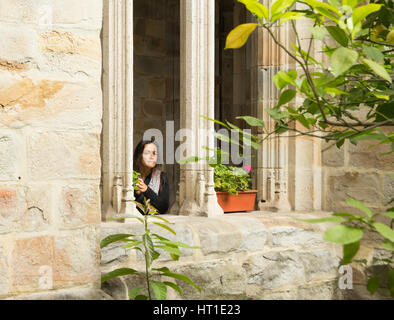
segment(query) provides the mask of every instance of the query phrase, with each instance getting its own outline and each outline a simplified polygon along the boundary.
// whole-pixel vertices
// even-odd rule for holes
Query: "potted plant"
[[[219,205],[221,206],[224,212],[230,212],[253,211],[255,207],[255,200],[258,190],[250,190],[250,173],[252,169],[249,165],[243,168],[231,166],[227,166],[222,164],[216,164],[214,165],[210,165],[214,167],[214,179],[215,189]]]
[[[208,161],[209,165],[214,168],[214,186],[216,193],[218,202],[224,212],[236,212],[253,211],[255,207],[255,202],[258,190],[251,190],[250,187],[251,183],[250,173],[252,169],[248,164],[242,168],[223,164],[225,159],[229,159],[229,154],[219,148],[211,149],[206,147],[202,147],[209,151],[214,151],[214,156],[201,158],[194,156],[177,161],[183,164],[201,161],[201,160]]]

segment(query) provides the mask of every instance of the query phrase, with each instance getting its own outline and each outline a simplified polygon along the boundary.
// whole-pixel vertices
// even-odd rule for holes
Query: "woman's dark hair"
[[[151,140],[141,140],[137,145],[134,152],[133,161],[133,169],[141,174],[144,170],[143,169],[144,166],[142,162],[142,155],[146,145],[150,144],[154,144],[157,149],[158,154],[159,152],[159,148],[157,144],[154,139],[153,137]],[[152,169],[152,173],[155,170],[159,170],[161,174],[160,185],[160,191],[162,188],[162,186],[165,181],[166,177],[162,169],[162,165],[160,164],[156,164],[156,166]]]

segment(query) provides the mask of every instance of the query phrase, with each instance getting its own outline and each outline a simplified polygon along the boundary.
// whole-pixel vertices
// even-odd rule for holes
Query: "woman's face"
[[[156,166],[157,160],[157,149],[156,145],[152,144],[147,144],[144,149],[142,157],[142,161],[143,165],[149,168],[153,168]]]

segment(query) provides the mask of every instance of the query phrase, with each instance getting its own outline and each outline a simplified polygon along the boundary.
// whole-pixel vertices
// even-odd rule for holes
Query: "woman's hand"
[[[140,194],[142,192],[147,192],[145,191],[149,188],[148,187],[144,182],[142,178],[140,178],[139,177],[138,182],[136,185],[139,189],[140,190],[135,193]]]

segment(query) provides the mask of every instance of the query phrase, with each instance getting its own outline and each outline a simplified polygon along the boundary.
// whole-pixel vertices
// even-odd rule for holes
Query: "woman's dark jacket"
[[[147,200],[150,199],[150,204],[156,208],[160,214],[165,214],[169,207],[169,187],[167,177],[165,172],[161,172],[160,179],[161,187],[158,196],[149,186],[151,178],[151,174],[145,178],[144,183],[149,187],[146,191],[138,195],[134,191],[134,196],[137,202],[144,204],[144,196]],[[137,207],[138,210],[143,214],[142,210]]]

